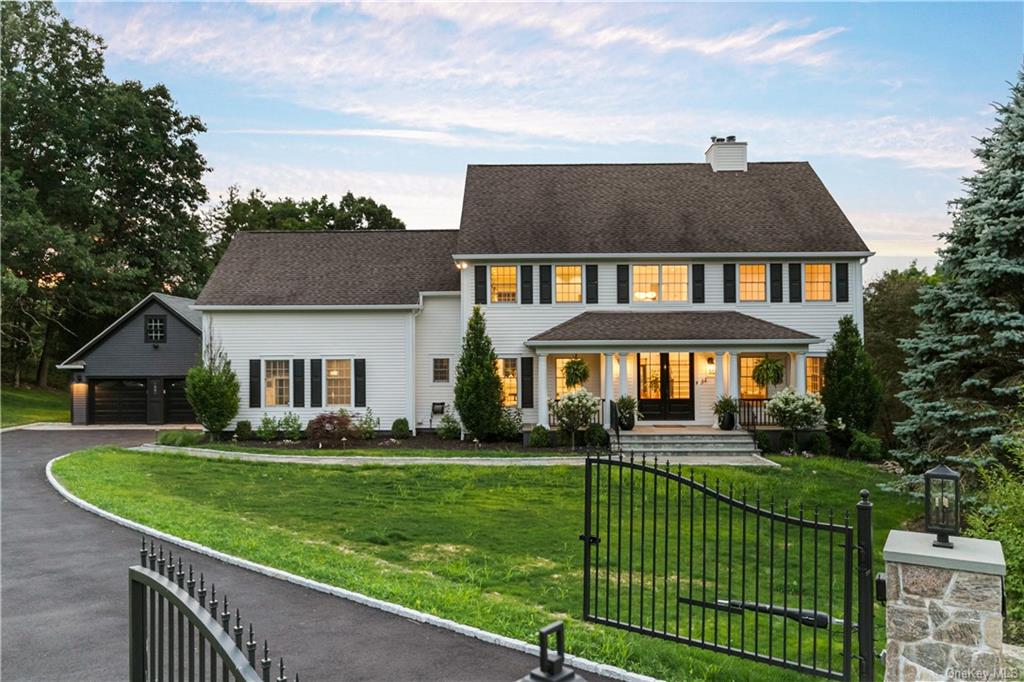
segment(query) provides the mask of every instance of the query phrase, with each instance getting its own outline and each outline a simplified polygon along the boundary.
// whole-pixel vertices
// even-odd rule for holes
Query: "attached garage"
[[[192,300],[153,292],[59,366],[73,372],[71,418],[73,424],[192,424],[196,418],[185,395],[185,374],[198,361],[201,344],[201,315],[190,308]]]

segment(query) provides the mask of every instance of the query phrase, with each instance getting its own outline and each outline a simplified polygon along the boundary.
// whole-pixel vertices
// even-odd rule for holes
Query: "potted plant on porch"
[[[781,361],[775,358],[767,357],[763,357],[755,366],[752,371],[752,378],[757,385],[765,389],[776,386],[782,383],[784,379],[784,367]]]
[[[635,426],[636,420],[642,416],[639,412],[637,400],[633,396],[627,395],[622,395],[616,401],[619,429],[626,431],[631,431]]]
[[[718,419],[719,429],[726,431],[730,431],[735,428],[736,420],[736,415],[738,412],[738,404],[734,397],[730,395],[722,395],[716,401],[713,406],[713,411]]]

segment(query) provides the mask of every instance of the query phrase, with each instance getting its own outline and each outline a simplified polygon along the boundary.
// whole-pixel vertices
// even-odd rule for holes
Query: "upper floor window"
[[[518,403],[518,391],[517,358],[499,358],[497,367],[502,389],[502,404],[507,407],[515,407]]]
[[[576,265],[557,265],[555,269],[555,300],[559,303],[581,303],[583,290],[582,266]]]
[[[831,264],[825,263],[809,263],[804,265],[804,297],[806,301],[828,301],[832,300],[831,277]]]
[[[740,301],[766,301],[766,287],[765,264],[739,264],[739,297]]]
[[[680,302],[688,300],[688,267],[684,265],[633,265],[633,301],[638,302],[654,302],[658,301],[675,302]]]
[[[286,360],[264,360],[264,372],[265,394],[264,403],[265,407],[286,406],[290,405],[290,362]]]
[[[753,378],[753,370],[765,356],[761,355],[753,355],[739,357],[740,371],[740,397],[746,399],[762,399],[767,397],[767,388],[758,384]]]
[[[145,334],[145,341],[148,343],[163,343],[166,339],[166,315],[147,315],[144,320]]]
[[[808,356],[805,363],[806,371],[806,389],[808,393],[820,394],[824,384],[824,364],[825,358],[820,356]]]
[[[348,359],[326,359],[325,364],[325,393],[327,406],[352,406],[352,361]]]
[[[446,357],[441,358],[433,358],[432,367],[433,383],[450,383],[450,359]]]
[[[492,303],[515,303],[517,299],[517,267],[513,265],[511,266],[490,266],[490,299]]]

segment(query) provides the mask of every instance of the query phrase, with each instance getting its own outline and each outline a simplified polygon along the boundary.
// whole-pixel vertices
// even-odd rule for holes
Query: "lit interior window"
[[[757,356],[742,356],[739,358],[740,366],[740,397],[747,399],[762,399],[767,397],[767,387],[762,387],[755,382],[752,375],[754,369],[764,356],[759,355]]]
[[[810,356],[806,358],[806,389],[809,393],[820,394],[824,384],[823,370],[825,358]]]
[[[765,264],[741,264],[739,267],[739,277],[740,301],[766,301],[765,288]]]
[[[690,354],[683,352],[674,352],[669,354],[670,399],[690,399]]]
[[[639,353],[639,393],[641,399],[661,399],[661,374],[660,353],[654,352],[647,352],[645,353]]]
[[[491,290],[491,303],[515,303],[517,298],[517,266],[493,266],[490,268]]]
[[[688,269],[686,265],[662,265],[662,300],[672,302],[679,302],[687,300],[688,283]]]
[[[346,359],[329,359],[325,361],[326,367],[326,398],[328,406],[351,406],[352,385],[351,378],[351,361]]]
[[[267,360],[264,365],[265,391],[265,406],[269,407],[280,406],[288,406],[290,401],[290,375],[289,368],[290,362],[286,360]]]
[[[810,301],[828,301],[832,299],[831,288],[831,264],[826,263],[822,264],[805,264],[804,269],[804,274],[805,300]]]
[[[658,300],[659,267],[656,265],[633,265],[633,300],[637,302],[652,302]]]
[[[498,371],[501,381],[503,405],[507,407],[515,407],[518,403],[517,362],[515,358],[503,358],[498,360]]]
[[[578,303],[582,302],[582,266],[556,266],[555,270],[556,302],[571,302]]]

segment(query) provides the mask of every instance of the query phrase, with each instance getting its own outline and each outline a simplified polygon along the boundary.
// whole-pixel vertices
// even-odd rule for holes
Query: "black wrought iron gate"
[[[857,526],[851,525],[850,512],[791,509],[788,504],[719,485],[682,471],[682,466],[614,456],[589,457],[586,462],[583,574],[585,620],[828,678],[850,681],[855,661],[859,680],[873,680],[873,655],[871,503],[865,490],[856,506]],[[859,654],[854,652],[853,633],[857,633]],[[834,504],[835,500],[822,500],[822,507]]]

